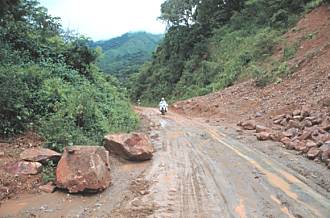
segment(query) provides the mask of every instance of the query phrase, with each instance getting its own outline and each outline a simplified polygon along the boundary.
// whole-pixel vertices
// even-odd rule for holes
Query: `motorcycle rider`
[[[165,112],[169,111],[168,110],[168,105],[164,98],[165,97],[162,97],[160,102],[159,105],[160,112],[163,106],[165,108]]]

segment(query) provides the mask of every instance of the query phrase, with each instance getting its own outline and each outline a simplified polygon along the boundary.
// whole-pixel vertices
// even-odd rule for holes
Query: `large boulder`
[[[6,166],[6,170],[11,174],[16,175],[34,175],[40,173],[42,169],[42,164],[38,162],[30,162],[24,161],[20,161],[13,164],[9,164]]]
[[[74,193],[86,191],[93,192],[100,191],[105,189],[109,186],[111,182],[110,169],[109,157],[109,153],[104,147],[100,146],[73,146],[71,147],[66,147],[62,156],[58,164],[56,171],[56,186],[60,188],[68,189],[69,193]]]
[[[152,158],[154,150],[153,146],[150,142],[150,140],[148,136],[142,133],[133,133],[129,134],[116,134],[108,135],[104,137],[104,147],[112,153],[116,154],[125,159],[135,161],[139,161],[148,160]]]
[[[29,148],[31,149],[27,149],[20,154],[20,158],[23,160],[37,162],[44,162],[48,160],[52,160],[57,162],[60,159],[61,155],[61,154],[49,149],[43,148]]]

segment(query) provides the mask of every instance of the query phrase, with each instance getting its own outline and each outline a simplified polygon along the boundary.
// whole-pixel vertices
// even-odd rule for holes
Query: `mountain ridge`
[[[139,68],[142,64],[151,59],[152,54],[155,50],[163,37],[163,34],[155,34],[139,31],[141,32],[129,32],[117,37],[107,40],[102,40],[93,42],[89,45],[93,48],[98,48],[102,51],[96,62],[99,67],[106,73],[111,74],[115,76],[121,80],[124,80],[131,74],[138,71]]]

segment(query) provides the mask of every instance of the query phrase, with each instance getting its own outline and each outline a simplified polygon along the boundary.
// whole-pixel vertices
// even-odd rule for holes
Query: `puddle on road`
[[[166,120],[161,119],[159,122],[160,122],[160,126],[163,128],[166,127],[167,123]]]
[[[175,121],[168,119],[160,119],[159,122],[161,127],[164,128],[170,126],[175,126],[175,124],[176,126]]]

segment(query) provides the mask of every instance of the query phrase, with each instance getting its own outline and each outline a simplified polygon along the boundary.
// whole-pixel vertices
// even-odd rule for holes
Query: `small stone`
[[[45,185],[39,186],[39,188],[40,190],[45,192],[48,193],[53,193],[55,190],[56,186],[51,182],[50,182]]]
[[[171,187],[170,192],[177,192],[177,189],[173,188],[172,189]]]
[[[294,116],[299,116],[301,113],[301,111],[299,110],[294,110],[292,114]]]
[[[287,119],[284,119],[280,121],[282,122],[278,123],[282,126],[287,126],[288,124]]]
[[[282,133],[285,137],[291,138],[297,136],[299,132],[299,129],[295,128],[291,128],[286,131]]]
[[[307,156],[308,158],[313,160],[314,159],[321,153],[321,150],[320,149],[316,147],[313,147],[308,151]]]
[[[150,193],[148,190],[143,190],[139,192],[141,195],[146,195]]]
[[[308,148],[317,147],[317,144],[314,142],[310,140],[308,140],[306,144],[307,149]]]
[[[277,120],[281,120],[287,116],[284,114],[280,114],[282,115],[275,116],[273,119],[274,121]]]
[[[101,207],[103,205],[100,203],[96,203],[95,206],[97,207]]]
[[[287,137],[283,137],[280,141],[281,142],[285,145],[288,146],[291,144],[291,140]]]
[[[321,119],[323,118],[317,118],[311,121],[312,123],[312,125],[316,125],[321,124],[323,120]]]
[[[301,115],[304,117],[306,117],[310,116],[310,108],[307,106],[303,106],[301,111]]]
[[[306,140],[310,138],[312,134],[313,131],[311,130],[304,130],[302,134],[299,138],[299,140]]]
[[[131,202],[131,203],[134,207],[138,207],[142,205],[142,201],[138,199],[136,199]]]
[[[264,126],[260,125],[256,125],[256,133],[267,132],[271,131],[270,130],[270,129]]]
[[[301,116],[294,116],[293,119],[298,121],[302,121],[303,119],[303,117]]]
[[[256,134],[257,139],[262,141],[269,140],[271,138],[271,134],[267,132],[261,132]]]
[[[288,128],[295,128],[302,129],[303,127],[301,123],[300,125],[300,122],[294,120],[290,120],[288,123]]]
[[[308,120],[304,120],[302,123],[303,126],[306,127],[312,127],[313,125],[312,121]]]
[[[2,151],[0,151],[0,157],[4,157],[5,155],[6,154]]]
[[[277,125],[281,123],[282,121],[282,119],[277,119],[279,120],[274,120],[273,123]]]
[[[256,128],[256,122],[253,120],[247,120],[249,121],[242,122],[241,125],[243,129],[248,130],[255,130]]]

